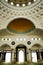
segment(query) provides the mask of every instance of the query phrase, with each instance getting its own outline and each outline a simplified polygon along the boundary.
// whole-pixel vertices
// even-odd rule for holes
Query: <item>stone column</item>
[[[28,62],[29,60],[29,52],[26,53],[27,59]]]
[[[12,50],[12,62],[14,62],[14,50]]]
[[[32,61],[31,50],[29,50],[29,61]]]
[[[3,54],[1,52],[1,60],[2,62],[2,58]]]
[[[0,62],[1,60],[1,55],[0,57]]]
[[[41,52],[39,52],[40,54],[40,60],[42,60]]]

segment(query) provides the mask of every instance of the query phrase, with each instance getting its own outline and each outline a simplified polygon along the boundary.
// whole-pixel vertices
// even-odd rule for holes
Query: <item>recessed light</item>
[[[11,39],[8,40],[11,41]]]
[[[11,5],[13,5],[13,2],[11,2]]]
[[[24,41],[26,41],[26,38],[24,38]]]
[[[36,0],[33,1],[35,2]]]
[[[7,38],[4,40],[7,41]]]
[[[40,41],[40,38],[39,39]]]
[[[19,4],[16,4],[16,6],[19,6]]]
[[[22,4],[22,6],[25,6],[25,4]]]
[[[37,40],[37,38],[34,39]]]
[[[22,41],[22,38],[20,38],[20,41]]]
[[[7,2],[9,0],[4,0]]]
[[[30,39],[33,40],[33,39],[34,38]]]
[[[2,40],[3,42],[3,37]]]
[[[20,39],[16,38],[16,42],[17,41]]]
[[[32,2],[28,2],[28,5],[32,4],[30,3]]]

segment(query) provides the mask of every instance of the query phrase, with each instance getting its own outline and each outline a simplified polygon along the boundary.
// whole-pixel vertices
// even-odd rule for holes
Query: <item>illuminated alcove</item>
[[[26,60],[26,46],[24,45],[18,45],[16,48],[16,61],[20,63],[27,61]]]
[[[23,18],[18,18],[13,20],[8,24],[7,29],[8,31],[14,33],[19,34],[23,34],[31,32],[35,30],[35,26],[30,20]]]
[[[0,56],[1,60],[0,61],[8,63],[9,62],[11,62],[11,47],[7,44],[3,44],[0,48]]]
[[[18,62],[24,62],[24,51],[22,50],[21,49],[18,53]]]
[[[31,48],[32,52],[32,62],[38,62],[38,61],[43,59],[43,54],[42,56],[43,52],[43,49],[42,51],[43,47],[39,44],[38,43],[34,44]]]

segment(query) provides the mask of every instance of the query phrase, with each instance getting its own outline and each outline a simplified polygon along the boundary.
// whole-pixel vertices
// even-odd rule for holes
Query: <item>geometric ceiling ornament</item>
[[[7,29],[9,31],[13,33],[19,34],[23,34],[31,32],[35,30],[35,26],[31,21],[24,18],[19,18],[14,20],[13,20],[8,24]]]
[[[29,45],[32,43],[29,41],[26,43]]]
[[[10,43],[13,45],[15,45],[15,42],[13,41]]]

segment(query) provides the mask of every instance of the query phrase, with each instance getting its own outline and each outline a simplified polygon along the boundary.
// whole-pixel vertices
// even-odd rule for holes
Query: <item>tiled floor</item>
[[[12,63],[1,63],[0,61],[0,65],[43,65],[43,63],[22,63],[18,64],[20,63],[14,63],[16,64]]]

